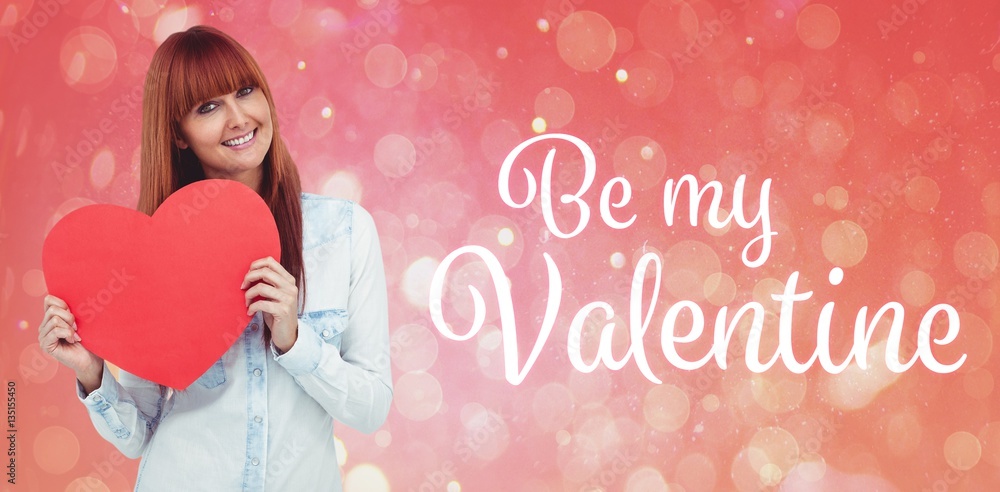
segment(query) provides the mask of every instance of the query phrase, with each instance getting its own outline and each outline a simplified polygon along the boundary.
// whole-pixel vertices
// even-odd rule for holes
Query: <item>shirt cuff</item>
[[[293,376],[297,376],[311,373],[319,366],[322,355],[322,346],[323,342],[307,319],[300,317],[298,321],[297,339],[288,351],[280,354],[272,341],[270,345],[274,360],[278,362]]]
[[[118,402],[119,398],[118,391],[118,386],[106,363],[104,365],[101,382],[100,386],[88,395],[85,394],[85,391],[80,381],[75,379],[76,390],[78,399],[86,406],[91,409],[100,412],[108,410],[113,404]]]

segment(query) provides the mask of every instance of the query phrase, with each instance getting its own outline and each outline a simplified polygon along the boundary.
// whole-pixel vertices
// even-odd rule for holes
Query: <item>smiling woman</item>
[[[192,151],[201,163],[205,177],[238,180],[255,189],[259,186],[261,170],[259,165],[271,143],[272,137],[272,127],[268,102],[258,87],[246,86],[232,93],[217,97],[192,109],[180,120],[180,132],[176,144],[179,149]]]
[[[89,311],[73,312],[63,299],[46,295],[44,317],[39,329],[39,346],[77,374],[77,393],[99,434],[128,457],[142,457],[135,490],[340,490],[342,486],[332,425],[335,419],[364,432],[373,432],[385,421],[392,398],[386,287],[378,237],[371,215],[356,203],[301,192],[297,168],[280,136],[273,99],[263,74],[249,52],[228,36],[213,28],[198,26],[168,37],[153,56],[144,87],[139,210],[151,216],[171,194],[191,183],[209,178],[236,180],[257,192],[273,214],[281,241],[281,258],[260,258],[250,264],[238,292],[233,281],[233,295],[243,295],[251,319],[226,353],[190,386],[178,391],[122,371],[116,380],[102,359],[88,350],[77,333],[74,314],[86,317]],[[311,296],[305,296],[306,264]],[[225,255],[225,250],[205,254]]]
[[[192,182],[207,178],[235,179],[259,193],[272,211],[279,231],[282,255],[281,263],[293,279],[303,279],[301,188],[296,167],[282,139],[278,138],[277,117],[269,87],[262,71],[249,52],[226,34],[206,26],[197,26],[167,38],[154,55],[147,76],[144,98],[139,210],[151,215],[171,193]],[[249,145],[234,147],[226,145],[226,141],[247,136],[252,130],[255,134]],[[269,325],[264,329],[265,340],[269,340],[272,333]],[[286,338],[283,348],[291,343]]]

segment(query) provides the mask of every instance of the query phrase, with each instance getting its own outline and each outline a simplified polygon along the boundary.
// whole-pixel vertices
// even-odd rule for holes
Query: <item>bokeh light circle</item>
[[[91,26],[82,26],[71,31],[64,39],[59,51],[59,65],[64,82],[70,87],[78,91],[90,94],[98,92],[109,86],[117,69],[118,54],[114,41],[106,32],[99,28]]]
[[[890,114],[906,129],[920,133],[930,133],[941,128],[942,123],[950,120],[954,106],[954,99],[949,84],[939,75],[928,72],[916,72],[907,75],[892,85],[886,96],[886,101]]]
[[[833,186],[828,189],[823,197],[823,202],[832,209],[837,211],[845,209],[849,202],[849,194],[847,190],[840,186]]]
[[[6,2],[2,11],[0,11],[0,32],[6,33],[11,30],[17,25],[25,19],[32,8],[35,0],[11,0]]]
[[[378,466],[368,463],[362,463],[349,470],[344,477],[344,492],[389,492],[391,489],[388,479],[383,471]]]
[[[959,313],[959,325],[960,331],[958,337],[950,343],[940,346],[932,342],[932,349],[935,359],[945,364],[956,363],[964,354],[967,358],[957,372],[962,373],[967,373],[984,366],[989,359],[993,348],[993,332],[986,320],[973,312],[963,311]],[[942,313],[935,319],[942,322],[932,324],[931,335],[932,339],[942,338],[947,331],[948,323],[943,322],[945,317]]]
[[[33,441],[33,453],[36,463],[43,471],[56,475],[64,474],[75,467],[80,457],[80,444],[76,435],[67,428],[60,426],[49,426],[38,432]]]
[[[615,149],[613,159],[613,164],[616,175],[622,176],[629,182],[633,192],[648,190],[658,186],[666,170],[667,164],[667,156],[657,141],[645,136],[632,136],[623,140]]]
[[[615,53],[616,40],[614,28],[604,16],[596,12],[590,11],[578,11],[569,15],[559,24],[556,36],[556,43],[560,58],[568,65],[577,71],[586,72],[594,71],[606,65]]]
[[[868,244],[867,236],[863,228],[853,221],[841,220],[832,223],[826,228],[822,236],[822,250],[825,257],[833,264],[840,267],[851,267],[861,262],[867,252]]]
[[[665,54],[682,53],[694,41],[701,28],[701,20],[692,2],[669,0],[651,0],[644,5],[638,16],[637,35],[641,44],[652,50]]]
[[[690,414],[690,404],[688,396],[684,391],[674,385],[662,384],[651,388],[646,394],[643,401],[643,414],[647,424],[660,432],[673,432],[681,428],[687,421]]]
[[[717,306],[724,306],[730,304],[737,294],[737,287],[734,279],[726,273],[719,272],[711,274],[706,278],[704,286],[704,295],[706,300]]]
[[[1000,253],[996,242],[989,235],[979,232],[969,232],[960,237],[955,243],[953,254],[955,266],[961,274],[972,279],[984,280],[996,270]]]
[[[417,151],[412,141],[403,135],[395,134],[388,134],[381,138],[375,145],[374,156],[375,165],[386,177],[395,178],[403,177],[411,172],[417,161]]]
[[[795,437],[785,429],[778,427],[767,427],[759,430],[750,440],[748,446],[751,451],[748,455],[751,466],[761,474],[762,478],[773,479],[774,474],[778,475],[778,482],[787,475],[799,460],[800,449]]]
[[[923,213],[929,212],[938,204],[941,194],[940,188],[937,182],[931,178],[926,176],[916,176],[908,182],[905,188],[904,193],[905,200],[908,206],[915,211]]]
[[[811,111],[805,125],[807,140],[811,148],[817,156],[837,158],[843,152],[850,142],[854,134],[854,122],[849,110],[836,103],[829,102]],[[795,113],[797,117],[801,113]]]
[[[545,120],[549,128],[556,129],[563,127],[571,121],[575,112],[575,104],[572,95],[567,91],[559,87],[548,87],[540,92],[535,98],[534,107],[535,114]]]
[[[365,73],[371,83],[380,88],[391,88],[402,82],[407,73],[407,58],[399,48],[391,44],[380,44],[371,48],[366,55],[364,63]]]
[[[396,367],[403,371],[425,371],[431,368],[437,360],[438,352],[438,339],[428,328],[420,324],[411,323],[401,326],[393,331],[390,344],[390,358]]]
[[[298,119],[298,126],[303,135],[313,139],[320,139],[326,136],[332,128],[335,120],[334,114],[335,114],[333,103],[325,97],[321,96],[314,96],[308,100],[301,106]]]
[[[433,88],[438,79],[438,67],[433,58],[425,54],[414,54],[406,59],[406,68],[407,72],[404,81],[405,85],[413,90],[420,91],[425,91]]]
[[[47,289],[44,274],[41,269],[29,269],[22,275],[22,288],[27,295],[34,297],[40,297],[46,295]]]
[[[526,241],[517,224],[508,217],[501,215],[485,215],[474,222],[469,226],[468,239],[468,244],[476,244],[489,248],[505,268],[512,267],[518,263],[524,250]]]
[[[356,174],[347,170],[340,170],[334,172],[322,180],[321,194],[327,196],[360,202],[363,196],[363,186],[360,180]]]
[[[616,41],[615,48],[616,53],[624,53],[629,51],[632,49],[634,42],[634,36],[629,29],[621,27],[614,28],[614,33]]]
[[[910,305],[919,307],[927,304],[933,299],[935,292],[935,283],[932,277],[923,271],[917,270],[913,270],[904,275],[900,283],[900,291],[903,301]]]
[[[790,62],[784,61],[776,61],[768,66],[763,72],[762,83],[765,95],[770,99],[777,102],[790,103],[800,96],[804,86],[803,75],[801,69],[796,65]]]
[[[792,373],[782,366],[778,366],[759,374],[753,374],[751,387],[754,399],[760,406],[769,412],[775,414],[788,412],[797,409],[805,397],[807,388],[807,381],[805,375]]]
[[[712,275],[721,272],[721,263],[719,257],[711,247],[702,242],[691,240],[685,240],[673,245],[663,256],[663,282],[668,292],[680,299],[700,301],[705,299],[705,286]]]
[[[980,460],[982,456],[982,449],[981,444],[975,435],[964,431],[960,431],[952,434],[946,439],[944,446],[944,451],[945,459],[950,466],[957,470],[966,471],[972,469]]]
[[[755,106],[760,102],[763,96],[763,87],[760,81],[755,77],[748,75],[744,75],[736,80],[733,84],[732,92],[733,98],[740,106],[748,108]]]
[[[408,302],[415,307],[422,308],[426,308],[429,303],[428,293],[430,289],[431,280],[439,264],[438,260],[428,257],[421,257],[414,260],[403,272],[401,286],[403,294]]]
[[[115,160],[114,155],[109,148],[103,148],[95,154],[90,167],[90,182],[93,187],[98,190],[102,190],[108,186],[114,177],[115,173]]]
[[[823,4],[810,4],[800,11],[796,20],[796,30],[800,40],[807,46],[814,49],[824,49],[833,45],[839,37],[841,29],[841,21],[836,12],[828,6]]]
[[[626,80],[619,84],[620,91],[627,101],[639,107],[651,107],[659,104],[666,100],[674,86],[674,73],[669,61],[659,54],[651,51],[633,51],[621,63],[618,68],[628,74]]]
[[[393,403],[399,413],[409,420],[416,421],[425,421],[435,415],[441,408],[443,395],[441,385],[435,377],[425,372],[417,371],[402,374],[393,385],[394,389]]]
[[[22,378],[32,383],[39,384],[45,383],[51,380],[56,374],[60,364],[54,358],[49,355],[44,353],[38,343],[36,342],[26,345],[20,354],[18,361],[18,371]]]
[[[627,492],[671,492],[671,488],[668,486],[660,472],[654,468],[646,466],[637,469],[631,472],[626,482],[624,490]]]
[[[978,400],[983,400],[989,397],[993,392],[995,383],[994,378],[991,372],[982,368],[978,368],[970,371],[963,376],[963,388],[968,396]]]

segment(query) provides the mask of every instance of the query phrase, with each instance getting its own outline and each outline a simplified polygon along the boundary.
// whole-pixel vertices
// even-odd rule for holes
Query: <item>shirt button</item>
[[[254,466],[258,466],[259,464],[259,459],[255,458],[254,457],[251,461],[251,464]]]
[[[251,326],[251,330],[255,332],[256,331],[258,330],[259,326],[257,323],[253,323]]]
[[[253,372],[254,376],[259,376],[263,373],[262,372],[258,367],[256,370],[255,368]]]
[[[95,395],[94,401],[98,403],[100,403],[104,401],[103,397],[99,395]]]
[[[328,330],[323,330],[321,334],[323,338],[326,338],[330,336],[330,331]]]
[[[260,416],[255,416],[254,419],[255,422],[260,423],[262,422],[262,417]]]

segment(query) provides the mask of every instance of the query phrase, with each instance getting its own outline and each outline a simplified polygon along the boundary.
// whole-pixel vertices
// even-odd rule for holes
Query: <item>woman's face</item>
[[[270,108],[264,93],[257,87],[250,86],[213,98],[192,108],[180,121],[181,134],[176,143],[180,149],[190,148],[200,161],[206,177],[237,180],[257,190],[263,173],[262,162],[271,144],[272,138],[272,125]]]

